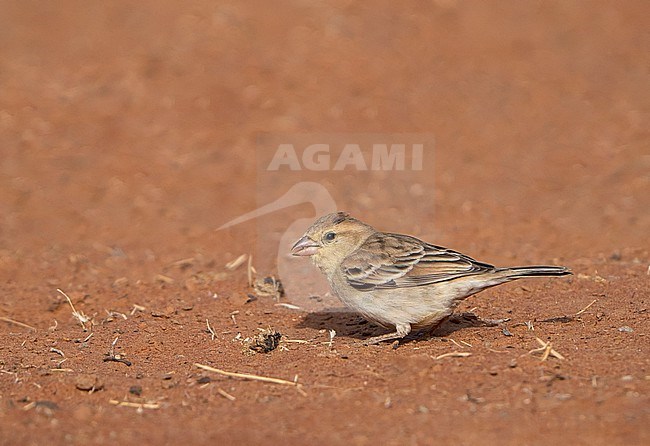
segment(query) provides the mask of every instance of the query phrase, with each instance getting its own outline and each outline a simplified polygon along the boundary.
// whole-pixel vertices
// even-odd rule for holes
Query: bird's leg
[[[379,343],[385,341],[389,340],[400,339],[404,337],[409,334],[411,330],[411,326],[407,323],[408,324],[396,324],[396,331],[386,334],[369,338],[363,343],[366,345],[371,345]]]

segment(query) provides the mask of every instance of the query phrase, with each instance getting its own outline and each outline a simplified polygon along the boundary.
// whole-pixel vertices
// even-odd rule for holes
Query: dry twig
[[[103,360],[105,362],[109,362],[109,361],[122,363],[128,366],[130,366],[133,364],[131,362],[123,358],[124,357],[120,354],[115,354],[114,351],[115,346],[119,338],[120,337],[116,337],[114,341],[112,343],[109,351],[105,356]]]
[[[130,313],[132,315],[134,315],[136,311],[145,311],[146,309],[145,307],[137,304],[133,304],[133,308]]]
[[[201,369],[212,372],[220,374],[225,376],[244,379],[249,380],[253,380],[271,383],[296,387],[296,388],[301,394],[306,395],[306,394],[302,388],[302,384],[297,382],[297,378],[293,381],[289,381],[282,379],[262,376],[250,374],[231,372],[226,371],[211,367],[203,364],[195,363],[195,366]]]
[[[460,348],[465,348],[462,346],[452,338],[449,338],[450,341],[454,344]]]
[[[82,313],[77,311],[74,306],[69,296],[64,292],[60,289],[57,288],[57,291],[64,296],[67,300],[72,310],[72,312],[73,316],[77,319],[82,327],[83,330],[86,331],[86,328],[85,323],[89,321],[90,319],[89,317]]]
[[[36,332],[36,328],[27,324],[11,319],[7,317],[0,317],[0,320],[4,321],[8,323],[20,326],[24,328],[30,329]]]
[[[208,319],[206,319],[207,330],[211,335],[211,340],[214,340],[216,336],[216,334],[210,325]]]
[[[234,401],[236,398],[232,395],[220,388],[218,388],[217,391],[220,395],[224,397],[230,401]]]
[[[584,308],[576,313],[574,316],[574,317],[578,316],[583,313],[588,309],[595,303],[597,302],[597,299],[594,299],[593,301]]]
[[[552,348],[551,342],[545,342],[536,336],[536,340],[542,347],[529,351],[529,355],[536,352],[542,352],[541,361],[546,361],[550,355],[560,360],[564,360],[565,357]]]
[[[574,321],[580,315],[589,309],[593,304],[597,302],[597,299],[595,299],[581,310],[573,315],[569,316],[565,315],[565,316],[554,317],[541,320],[537,322],[555,322],[566,323]]]
[[[243,254],[241,255],[235,259],[229,262],[225,265],[225,268],[232,271],[236,269],[244,263],[248,257],[247,254]]]
[[[277,306],[283,307],[294,310],[302,310],[302,308],[298,306],[292,304],[286,303],[278,303],[274,305]]]
[[[336,331],[334,329],[330,329],[328,330],[329,336],[329,340],[328,345],[329,343],[329,349],[332,350],[333,346],[333,342],[336,335]]]
[[[433,358],[433,359],[438,360],[448,357],[467,357],[472,355],[472,353],[468,352],[450,352],[448,353],[442,354],[438,356]]]
[[[140,410],[145,409],[156,409],[160,408],[160,405],[156,403],[138,403],[126,401],[120,401],[111,399],[109,402],[110,404],[123,407],[130,407],[135,408]]]

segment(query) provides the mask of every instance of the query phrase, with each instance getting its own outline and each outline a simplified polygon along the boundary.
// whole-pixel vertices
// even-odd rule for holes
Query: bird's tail
[[[499,269],[496,271],[503,273],[503,277],[507,280],[515,280],[520,278],[546,276],[561,276],[573,274],[568,268],[560,266],[526,266],[524,267],[516,267]]]
[[[572,272],[568,268],[560,266],[526,266],[524,267],[497,268],[490,272],[469,277],[463,280],[462,285],[457,294],[453,295],[453,300],[457,301],[488,288],[508,282],[519,279],[531,277],[546,277],[570,275]]]

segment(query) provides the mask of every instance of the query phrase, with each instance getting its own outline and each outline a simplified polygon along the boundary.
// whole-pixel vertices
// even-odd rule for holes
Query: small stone
[[[141,396],[142,392],[142,387],[138,385],[134,385],[129,388],[129,393],[130,393],[137,396]]]
[[[619,327],[618,330],[620,332],[628,333],[632,333],[634,331],[631,327],[627,326],[621,326],[623,327]]]
[[[86,391],[97,390],[101,390],[103,387],[103,383],[99,381],[98,376],[94,375],[83,374],[78,376],[75,382],[75,387],[79,390]]]

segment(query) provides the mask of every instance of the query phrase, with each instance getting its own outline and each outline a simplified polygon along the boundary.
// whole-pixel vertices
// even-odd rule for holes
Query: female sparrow
[[[318,219],[293,246],[291,251],[294,256],[311,256],[313,262],[325,274],[334,293],[347,305],[359,313],[365,318],[386,328],[393,328],[394,332],[368,339],[365,344],[375,344],[383,341],[403,338],[413,330],[432,330],[452,314],[456,306],[464,299],[487,288],[521,278],[543,276],[560,276],[572,274],[567,268],[556,266],[535,266],[504,268],[497,268],[489,264],[477,261],[463,254],[443,247],[433,245],[407,235],[380,232],[343,212],[326,215]]]

